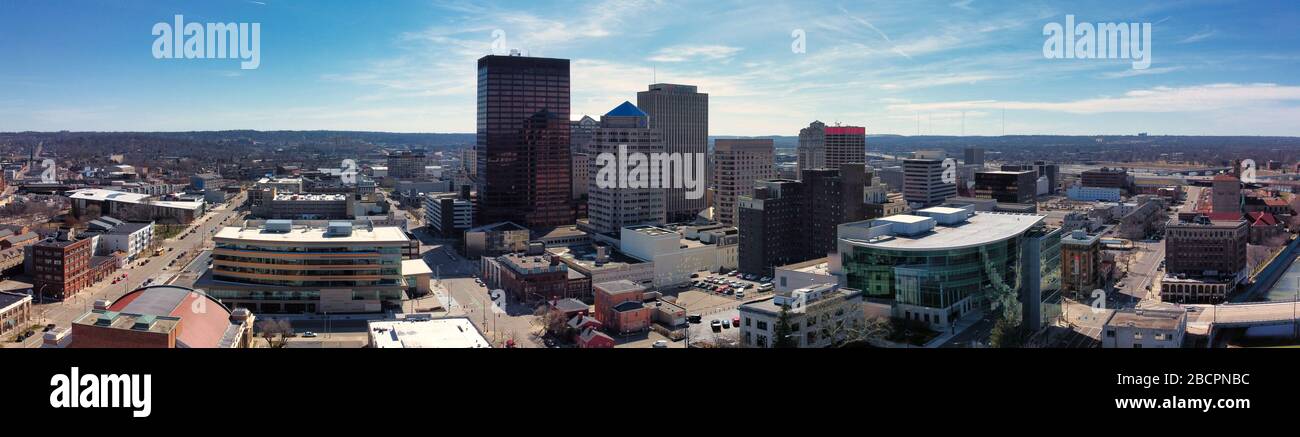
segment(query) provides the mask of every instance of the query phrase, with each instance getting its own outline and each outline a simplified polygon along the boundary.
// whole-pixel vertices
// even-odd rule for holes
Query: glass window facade
[[[862,290],[867,297],[894,300],[900,303],[935,308],[946,308],[972,296],[982,299],[983,293],[1004,285],[1018,290],[1021,237],[1019,237],[976,247],[921,251],[908,251],[859,246],[853,246],[850,252],[842,256],[848,288]]]

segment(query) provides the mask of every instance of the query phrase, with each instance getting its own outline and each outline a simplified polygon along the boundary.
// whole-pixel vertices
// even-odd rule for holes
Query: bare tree
[[[269,348],[284,348],[287,344],[287,338],[295,333],[292,326],[287,320],[267,318],[257,322],[257,328],[260,332],[261,336],[267,343]]]

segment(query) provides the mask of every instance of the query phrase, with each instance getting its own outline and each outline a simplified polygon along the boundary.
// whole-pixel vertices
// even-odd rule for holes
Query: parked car
[[[739,316],[733,316],[732,322],[733,326],[739,327],[740,325],[741,320]]]
[[[689,315],[688,316],[688,323],[696,324],[701,323],[703,317],[699,314],[691,314]]]
[[[659,340],[655,342],[654,342],[652,346],[654,348],[667,348],[669,343],[665,340]]]
[[[308,338],[313,338],[317,337],[317,334],[311,331],[307,331],[303,333],[303,337]]]
[[[727,329],[731,328],[731,320],[724,319],[722,322],[722,327],[723,329]]]
[[[743,289],[742,291],[738,291],[735,293],[735,297],[739,299],[743,299],[745,294],[744,293]]]
[[[710,324],[713,331],[718,332],[722,330],[722,322],[717,319],[713,319]]]

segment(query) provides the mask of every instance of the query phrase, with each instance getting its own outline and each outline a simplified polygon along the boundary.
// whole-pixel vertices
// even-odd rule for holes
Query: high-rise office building
[[[718,222],[730,226],[736,226],[737,220],[738,197],[752,195],[756,181],[776,178],[774,142],[770,139],[718,139],[715,143],[713,164],[714,186],[716,190],[715,203],[715,217]]]
[[[651,128],[657,129],[662,137],[665,151],[669,153],[688,154],[707,154],[708,144],[708,94],[698,92],[697,86],[659,83],[650,85],[647,91],[637,92],[637,106],[649,116]],[[667,188],[665,192],[665,214],[669,222],[687,221],[691,219],[707,206],[703,197],[696,199],[688,199],[684,188]],[[700,180],[706,180],[703,175],[699,175]]]
[[[1000,203],[1032,203],[1036,197],[1036,182],[1037,176],[1035,171],[983,171],[975,173],[974,193],[976,197],[993,199]]]
[[[814,121],[807,128],[801,129],[799,139],[797,168],[801,179],[801,172],[806,169],[826,168],[837,169],[843,164],[857,163],[866,164],[865,148],[865,128],[854,126],[827,126],[819,121]]]
[[[964,148],[964,164],[971,165],[984,165],[984,160],[985,151],[983,148],[973,147]]]
[[[479,224],[511,221],[530,227],[547,227],[573,224],[570,144],[570,68],[568,59],[559,59],[492,55],[478,59],[476,170],[475,177],[479,199]]]
[[[833,126],[825,128],[826,159],[825,168],[837,169],[844,164],[866,164],[865,152],[866,148],[865,134],[865,128],[857,126]]]
[[[801,174],[803,169],[822,168],[826,166],[825,124],[819,121],[814,121],[807,127],[800,130],[799,137],[799,142],[797,148],[797,175]]]
[[[594,131],[599,128],[599,122],[589,116],[584,115],[580,120],[571,122],[571,135],[570,139],[571,149],[571,166],[572,194],[580,212],[585,212],[585,205],[587,193],[587,186],[589,177],[588,170],[591,157],[588,153],[591,141],[594,137]]]
[[[904,175],[903,192],[905,200],[910,204],[916,204],[923,208],[938,205],[946,199],[957,196],[957,187],[955,182],[945,182],[943,175],[944,171],[942,159],[928,158],[920,159],[904,159]],[[953,177],[955,181],[955,173]]]
[[[629,102],[625,102],[601,117],[600,128],[596,129],[589,147],[590,161],[587,193],[588,197],[587,213],[590,226],[597,233],[616,233],[625,226],[649,224],[663,224],[665,217],[663,189],[649,184],[651,177],[648,173],[635,174],[631,160],[634,154],[643,154],[647,159],[643,166],[648,169],[653,165],[648,159],[649,155],[663,153],[664,147],[659,131],[650,127],[648,115]],[[602,174],[602,166],[612,166],[614,170]],[[634,178],[641,178],[644,184],[637,183]]]

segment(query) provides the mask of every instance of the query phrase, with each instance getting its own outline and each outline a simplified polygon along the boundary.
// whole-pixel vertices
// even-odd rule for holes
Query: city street
[[[188,267],[192,269],[206,268],[206,262],[189,264],[190,259],[198,255],[203,246],[211,243],[209,236],[212,230],[224,225],[232,225],[237,219],[238,212],[232,206],[243,203],[244,193],[224,204],[213,208],[176,237],[163,241],[159,246],[165,252],[157,257],[147,257],[148,264],[140,266],[141,259],[132,262],[111,277],[116,277],[126,272],[128,279],[112,285],[110,278],[97,283],[62,302],[38,303],[32,307],[41,325],[53,323],[60,327],[69,327],[71,321],[93,308],[94,301],[100,299],[114,300],[130,291],[138,288],[147,280],[153,279],[155,284],[165,283]],[[41,335],[35,335],[24,342],[23,347],[41,347]],[[169,268],[169,263],[179,258],[182,253],[187,255]],[[191,285],[194,281],[190,279],[188,284],[182,283],[177,285]]]

